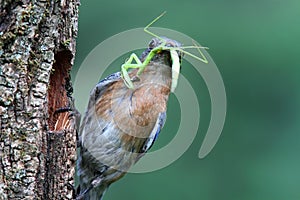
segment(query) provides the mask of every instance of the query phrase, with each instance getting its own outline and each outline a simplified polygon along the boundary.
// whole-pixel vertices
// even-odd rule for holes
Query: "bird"
[[[79,178],[79,185],[77,191],[77,200],[81,199],[86,200],[102,200],[105,192],[110,185],[124,176],[132,165],[134,165],[150,149],[157,138],[164,125],[166,120],[167,103],[171,91],[172,77],[172,61],[169,49],[173,47],[180,48],[181,44],[175,40],[160,37],[152,39],[147,48],[140,57],[141,61],[145,60],[151,51],[153,49],[161,45],[167,48],[157,52],[141,74],[137,76],[138,69],[132,69],[128,73],[135,88],[128,88],[124,82],[121,72],[117,72],[108,76],[99,82],[91,91],[89,101],[79,132],[79,146],[80,150],[77,163],[77,174]],[[183,57],[182,52],[176,50],[180,59]]]

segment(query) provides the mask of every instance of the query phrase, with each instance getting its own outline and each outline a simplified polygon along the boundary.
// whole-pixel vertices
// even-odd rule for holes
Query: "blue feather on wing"
[[[153,129],[151,133],[145,143],[142,149],[143,153],[148,151],[153,145],[159,134],[165,123],[166,119],[166,112],[161,112],[163,113],[159,113],[157,120]]]

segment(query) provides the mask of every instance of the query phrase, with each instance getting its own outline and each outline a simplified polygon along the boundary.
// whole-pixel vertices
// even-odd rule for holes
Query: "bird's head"
[[[167,38],[167,37],[162,36],[160,37],[156,37],[154,38],[149,42],[148,47],[143,53],[141,57],[142,62],[147,56],[151,50],[158,47],[162,47],[162,50],[155,55],[152,59],[153,62],[161,62],[165,64],[170,66],[172,65],[172,61],[170,53],[170,50],[175,49],[178,55],[180,62],[184,55],[182,51],[177,50],[178,48],[179,50],[182,45],[182,44],[175,40]]]

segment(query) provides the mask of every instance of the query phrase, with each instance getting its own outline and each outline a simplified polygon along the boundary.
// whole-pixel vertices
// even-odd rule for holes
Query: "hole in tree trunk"
[[[69,105],[69,101],[68,94],[72,92],[67,90],[71,90],[70,83],[70,77],[69,72],[71,68],[71,61],[72,55],[70,51],[61,51],[55,54],[55,62],[53,66],[53,71],[50,76],[50,86],[48,90],[48,110],[49,116],[48,123],[50,131],[56,131],[63,130],[68,122],[68,112],[55,113],[56,110],[63,108],[67,108]]]

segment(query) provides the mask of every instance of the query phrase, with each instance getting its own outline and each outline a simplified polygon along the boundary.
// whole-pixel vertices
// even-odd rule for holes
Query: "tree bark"
[[[75,40],[77,33],[77,24],[79,0],[0,0],[0,113],[0,199],[74,199],[74,179],[76,155],[76,119],[72,112],[55,113],[57,109],[65,107],[72,107],[72,89],[69,72],[73,64],[75,53]]]

